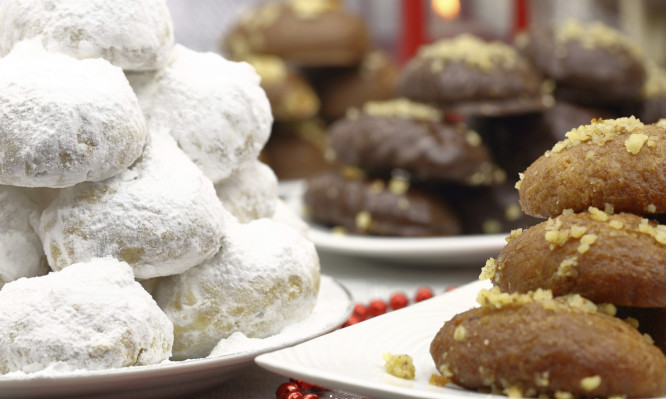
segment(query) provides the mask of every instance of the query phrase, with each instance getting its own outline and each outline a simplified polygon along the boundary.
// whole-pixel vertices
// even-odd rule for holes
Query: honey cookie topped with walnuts
[[[511,397],[553,397],[557,398],[602,397],[654,397],[666,394],[666,358],[662,352],[630,324],[612,316],[613,307],[600,307],[578,295],[553,298],[551,291],[538,290],[529,294],[514,294],[500,293],[496,287],[491,290],[481,290],[478,299],[481,306],[456,315],[444,324],[431,343],[430,352],[437,368],[442,375],[458,385],[470,389],[503,393]]]
[[[575,214],[568,213],[533,226],[524,231],[517,230],[512,233],[496,260],[489,260],[483,270],[481,277],[488,278],[504,292],[518,292],[523,293],[541,288],[552,290],[554,295],[579,294],[597,303],[605,302],[623,306],[650,307],[666,307],[666,295],[663,289],[666,284],[666,226],[629,213],[609,214],[594,207],[586,212]]]
[[[609,204],[617,212],[626,212],[641,215],[666,213],[666,121],[662,120],[654,124],[645,125],[633,116],[608,120],[596,119],[589,124],[573,129],[566,133],[566,139],[558,143],[528,167],[517,184],[521,205],[525,213],[538,217],[556,217],[568,208],[579,213],[591,206],[603,209]]]

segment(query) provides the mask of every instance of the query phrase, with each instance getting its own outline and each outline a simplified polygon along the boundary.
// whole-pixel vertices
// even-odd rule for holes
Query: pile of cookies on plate
[[[277,1],[272,0],[248,8],[231,28],[223,33],[220,43],[220,52],[231,59],[247,61],[255,67],[262,78],[261,85],[266,91],[272,107],[275,120],[271,137],[261,154],[261,159],[272,167],[280,180],[290,180],[308,177],[332,168],[333,164],[326,154],[327,123],[344,116],[347,108],[360,105],[365,101],[386,99],[394,96],[397,67],[385,52],[375,48],[366,23],[347,8],[344,3],[336,0],[299,0]]]
[[[276,175],[257,159],[268,138],[273,120],[269,102],[254,69],[246,63],[230,61],[214,53],[200,53],[174,43],[173,24],[164,0],[120,0],[110,6],[107,1],[44,1],[4,0],[0,6],[0,249],[0,373],[90,370],[158,363],[170,359],[207,357],[219,341],[237,331],[257,339],[278,333],[283,327],[306,318],[314,308],[319,287],[319,261],[313,244],[301,232],[302,222],[278,201]]]
[[[422,46],[414,58],[407,62],[399,73],[396,98],[384,101],[372,101],[348,110],[346,116],[332,123],[328,131],[329,146],[342,170],[309,179],[305,200],[311,219],[321,224],[355,234],[403,236],[438,236],[456,234],[502,233],[536,224],[539,220],[521,210],[517,191],[513,188],[520,172],[564,137],[564,133],[595,118],[610,119],[635,115],[647,123],[657,122],[664,93],[664,73],[646,58],[641,48],[619,31],[599,23],[568,20],[560,25],[537,27],[521,36],[513,44],[485,40],[467,33]]]
[[[527,168],[517,185],[522,207],[526,213],[546,220],[527,229],[513,231],[496,259],[490,258],[481,274],[481,279],[490,279],[494,288],[479,292],[478,301],[481,306],[459,314],[444,324],[431,343],[431,354],[440,373],[462,387],[503,393],[513,397],[544,395],[551,397],[654,397],[666,395],[666,295],[666,227],[656,221],[666,210],[666,120],[647,125],[634,117],[595,121],[566,132],[566,137]]]

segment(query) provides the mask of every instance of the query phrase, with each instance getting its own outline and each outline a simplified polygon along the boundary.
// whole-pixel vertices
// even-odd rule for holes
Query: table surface
[[[320,252],[321,272],[338,280],[349,290],[355,303],[367,304],[373,299],[377,298],[387,301],[393,293],[400,291],[412,299],[419,288],[429,287],[435,295],[443,293],[449,288],[465,284],[477,280],[483,263],[441,267],[429,265],[429,266],[402,265],[398,263],[387,263],[365,258],[357,258]],[[238,375],[226,381],[219,386],[193,396],[188,394],[187,399],[238,399],[275,398],[275,390],[282,382],[287,382],[289,378],[266,371],[255,365],[252,365],[240,371]],[[322,399],[345,399],[362,398],[351,393],[334,392],[323,395]]]

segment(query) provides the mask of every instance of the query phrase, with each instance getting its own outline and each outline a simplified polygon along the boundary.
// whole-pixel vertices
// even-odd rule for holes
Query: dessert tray
[[[293,347],[258,356],[254,361],[261,367],[282,375],[324,386],[371,397],[388,399],[419,398],[439,399],[468,398],[488,398],[493,396],[465,390],[452,384],[442,387],[428,384],[431,374],[438,374],[429,352],[430,343],[444,322],[460,312],[476,306],[476,297],[480,288],[490,288],[489,281],[477,281],[433,298],[342,329]],[[382,354],[389,352],[395,354],[409,354],[413,359],[417,374],[414,380],[401,379],[385,373]]]
[[[322,275],[319,296],[313,313],[302,322],[289,326],[279,334],[263,339],[246,339],[240,344],[231,344],[221,353],[214,357],[181,361],[165,362],[157,365],[122,368],[109,370],[40,374],[11,374],[0,376],[0,398],[19,398],[38,397],[42,398],[69,397],[103,398],[107,397],[140,398],[165,398],[179,396],[220,384],[251,363],[257,355],[293,345],[335,330],[345,322],[351,313],[353,305],[350,293],[339,282],[328,276]]]

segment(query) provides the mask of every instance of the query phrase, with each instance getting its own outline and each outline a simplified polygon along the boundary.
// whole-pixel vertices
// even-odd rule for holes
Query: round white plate
[[[398,262],[408,265],[450,266],[473,265],[477,267],[484,264],[489,257],[496,257],[506,244],[506,238],[510,233],[482,235],[467,235],[447,237],[408,238],[402,237],[384,237],[353,235],[344,235],[332,233],[331,229],[311,222],[307,218],[303,211],[302,200],[301,196],[290,196],[285,199],[287,205],[307,222],[310,228],[309,237],[315,244],[318,250],[333,253],[378,259],[383,261]]]
[[[327,276],[322,276],[319,295],[314,311],[306,320],[288,327],[282,332],[274,336],[260,340],[252,340],[252,346],[215,357],[151,365],[99,371],[65,373],[52,376],[0,376],[0,398],[27,398],[32,397],[49,398],[64,397],[109,398],[113,397],[134,398],[165,398],[178,396],[204,389],[220,384],[251,363],[257,355],[300,343],[334,330],[341,326],[351,314],[353,305],[350,293],[335,280]]]

